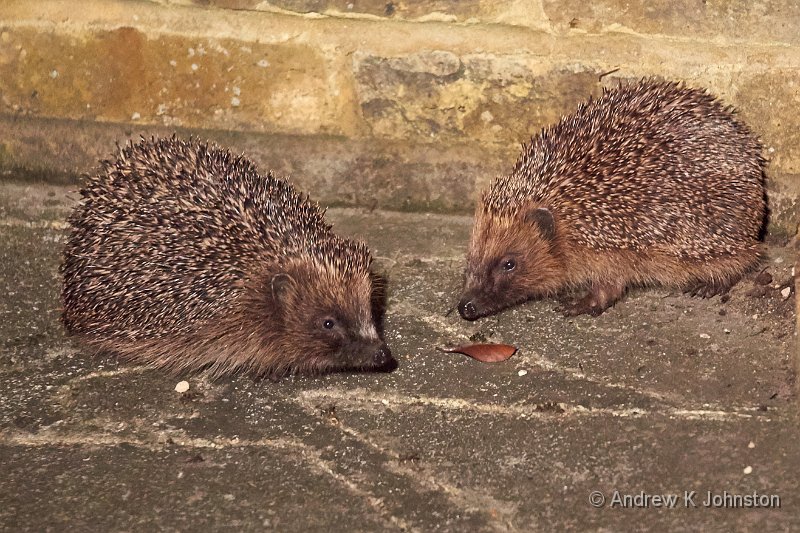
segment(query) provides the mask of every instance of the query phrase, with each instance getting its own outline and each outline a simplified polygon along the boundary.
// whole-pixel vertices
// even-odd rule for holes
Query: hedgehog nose
[[[373,363],[376,369],[388,371],[395,370],[397,363],[388,347],[384,343],[373,355]]]
[[[477,310],[473,302],[471,300],[467,301],[461,301],[458,306],[459,313],[463,319],[473,321],[477,319],[478,315]]]

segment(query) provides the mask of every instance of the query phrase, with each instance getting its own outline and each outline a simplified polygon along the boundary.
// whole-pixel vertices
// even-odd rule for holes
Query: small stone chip
[[[747,466],[743,469],[743,473],[747,475],[748,474],[752,473],[753,469],[752,466]]]
[[[189,390],[189,382],[184,380],[177,383],[174,390],[179,393],[183,393]]]
[[[785,287],[785,288],[781,290],[781,294],[784,300],[788,299],[791,294],[791,287]]]
[[[751,448],[755,448],[755,443],[752,441],[750,441],[748,445],[748,448],[753,449]]]
[[[527,370],[523,369],[522,369],[518,371],[518,376],[523,377],[521,376],[525,376],[528,372]]]
[[[700,335],[699,333],[700,338],[706,339],[710,339],[710,335],[705,333],[701,333]]]

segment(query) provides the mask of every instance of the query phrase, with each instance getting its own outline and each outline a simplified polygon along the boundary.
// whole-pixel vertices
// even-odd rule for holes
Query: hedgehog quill
[[[758,263],[763,250],[759,238],[767,218],[761,143],[730,109],[704,91],[673,83],[648,79],[605,91],[601,97],[580,105],[576,112],[536,135],[524,148],[511,174],[497,178],[480,200],[467,257],[464,291],[457,308],[464,319],[475,320],[531,299],[560,295],[568,291],[587,290],[587,295],[565,305],[566,315],[588,314],[597,316],[616,303],[630,287],[657,285],[678,288],[703,298],[725,293]]]
[[[380,333],[382,285],[371,269],[371,257],[366,245],[336,236],[324,219],[324,212],[285,180],[259,174],[254,164],[215,146],[173,138],[143,140],[120,149],[114,160],[102,161],[100,171],[89,177],[81,192],[82,200],[69,219],[71,227],[63,258],[62,320],[68,332],[96,350],[112,352],[127,360],[155,366],[177,373],[205,370],[213,377],[240,372],[269,376],[344,370],[391,370],[397,365]]]

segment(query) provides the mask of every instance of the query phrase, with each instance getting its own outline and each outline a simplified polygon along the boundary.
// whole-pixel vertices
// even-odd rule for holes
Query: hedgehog
[[[532,299],[560,297],[565,315],[599,315],[622,298],[630,287],[664,286],[702,297],[724,294],[758,263],[763,253],[761,239],[767,216],[764,169],[760,140],[735,116],[735,111],[705,91],[650,78],[616,87],[580,105],[575,113],[542,130],[527,143],[510,174],[496,178],[480,198],[467,254],[464,287],[457,309],[464,319],[475,320]]]
[[[334,235],[318,205],[271,172],[263,177],[251,161],[211,144],[174,138],[144,139],[117,149],[116,159],[103,161],[81,190],[81,201],[69,218],[70,230],[63,257],[62,321],[67,332],[91,348],[175,373],[205,371],[213,377],[242,372],[264,377],[349,370],[388,371],[397,365],[381,333],[383,279],[371,270],[371,254],[364,244]]]

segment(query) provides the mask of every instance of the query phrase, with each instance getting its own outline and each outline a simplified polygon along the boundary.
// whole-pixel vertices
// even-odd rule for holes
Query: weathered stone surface
[[[768,178],[770,214],[774,223],[784,227],[790,234],[796,231],[800,213],[798,201],[800,197],[800,112],[800,71],[786,69],[773,69],[767,72],[751,76],[741,75],[735,78],[738,90],[733,99],[740,115],[761,137],[764,143],[764,154],[768,161],[767,174]]]
[[[176,133],[181,136],[212,140],[236,153],[244,153],[264,170],[273,169],[279,174],[291,176],[292,181],[324,205],[350,205],[399,210],[430,210],[448,212],[471,212],[477,188],[506,168],[517,150],[499,150],[468,142],[446,146],[395,142],[390,139],[349,139],[341,137],[300,135],[271,135],[248,132],[215,131],[165,127],[106,124],[63,120],[26,118],[22,120],[0,114],[0,181],[11,175],[28,179],[76,183],[79,175],[93,171],[98,161],[113,155],[115,143],[124,144],[127,140],[152,135],[168,136]]]
[[[639,530],[643,523],[659,531],[712,530],[796,531],[800,526],[800,454],[796,397],[792,399],[795,295],[784,299],[773,286],[762,297],[749,295],[753,283],[746,280],[732,289],[729,301],[693,298],[660,290],[635,291],[600,317],[565,318],[554,311],[554,300],[532,302],[475,323],[444,315],[458,293],[471,218],[335,208],[327,214],[337,233],[365,238],[389,280],[386,338],[401,364],[392,374],[339,374],[291,377],[274,382],[239,375],[211,382],[197,375],[176,377],[88,353],[65,338],[58,321],[59,251],[64,238],[63,216],[78,199],[64,187],[0,184],[0,507],[0,531],[24,531],[393,531],[451,532]],[[488,365],[434,348],[473,336],[517,344],[521,350],[506,362]],[[705,509],[700,502],[708,490],[778,495],[781,508]],[[612,494],[678,494],[676,508],[622,508],[611,503]],[[767,268],[776,280],[790,280],[791,249],[770,246]],[[603,509],[590,506],[590,491],[602,491],[607,499]],[[697,509],[683,505],[683,491],[697,491]],[[177,380],[191,383],[186,394],[174,391]]]
[[[799,46],[787,36],[784,24],[794,24],[797,8],[782,0],[752,6],[743,2],[669,5],[663,2],[624,4],[600,0],[585,5],[544,3],[555,29],[544,20],[539,2],[396,2],[394,15],[380,14],[387,4],[373,0],[357,1],[154,0],[150,1],[86,0],[78,12],[67,0],[0,1],[0,124],[0,169],[23,168],[28,176],[69,181],[108,154],[114,140],[149,132],[171,134],[174,130],[218,139],[235,148],[243,147],[257,161],[285,169],[321,191],[320,198],[333,203],[408,209],[470,210],[477,189],[512,165],[521,142],[616,81],[655,75],[705,87],[737,107],[768,148],[772,224],[786,234],[795,232],[800,188]],[[74,120],[52,130],[46,118]],[[105,126],[86,129],[88,120]]]
[[[753,2],[746,0],[714,0],[708,1],[686,0],[639,0],[635,1],[617,0],[595,0],[588,2],[580,0],[542,0],[543,11],[556,29],[563,31],[573,29],[595,33],[606,31],[631,31],[644,34],[670,35],[685,38],[740,40],[759,42],[780,42],[796,44],[800,43],[800,4],[793,0],[773,0],[761,2]]]
[[[273,135],[161,127],[147,127],[33,118],[17,119],[0,114],[0,181],[14,169],[29,179],[76,183],[78,175],[93,171],[99,160],[111,156],[115,145],[140,136],[177,134],[213,140],[237,153],[243,153],[257,162],[262,169],[273,169],[280,174],[289,175],[295,183],[325,205],[347,205],[392,209],[471,213],[478,192],[496,176],[508,171],[518,154],[516,142],[507,146],[478,142],[421,143],[387,138],[348,139],[343,137]],[[796,229],[798,205],[798,175],[785,173],[774,161],[767,169],[772,232],[792,235]]]
[[[89,31],[76,37],[63,33],[40,32],[37,28],[0,28],[0,110],[25,115],[62,117],[77,119],[195,127],[300,133],[340,132],[342,128],[341,103],[337,96],[340,92],[328,63],[320,51],[301,44],[259,44],[212,38],[166,35],[151,39],[140,29],[123,27],[108,31]]]
[[[459,22],[500,22],[523,25],[540,25],[544,22],[541,17],[541,9],[525,0],[503,1],[467,0],[421,0],[407,1],[383,0],[192,0],[197,5],[209,5],[232,9],[248,9],[263,10],[278,9],[301,14],[314,13],[336,16],[359,15],[369,15],[383,18]]]
[[[373,135],[404,139],[419,139],[431,142],[451,141],[465,137],[485,143],[515,144],[526,140],[543,126],[553,123],[587,97],[600,91],[599,72],[575,64],[554,65],[548,61],[527,55],[511,56],[496,56],[489,54],[474,54],[459,56],[447,51],[434,50],[420,52],[401,57],[382,57],[361,53],[353,55],[358,99],[365,120]]]

